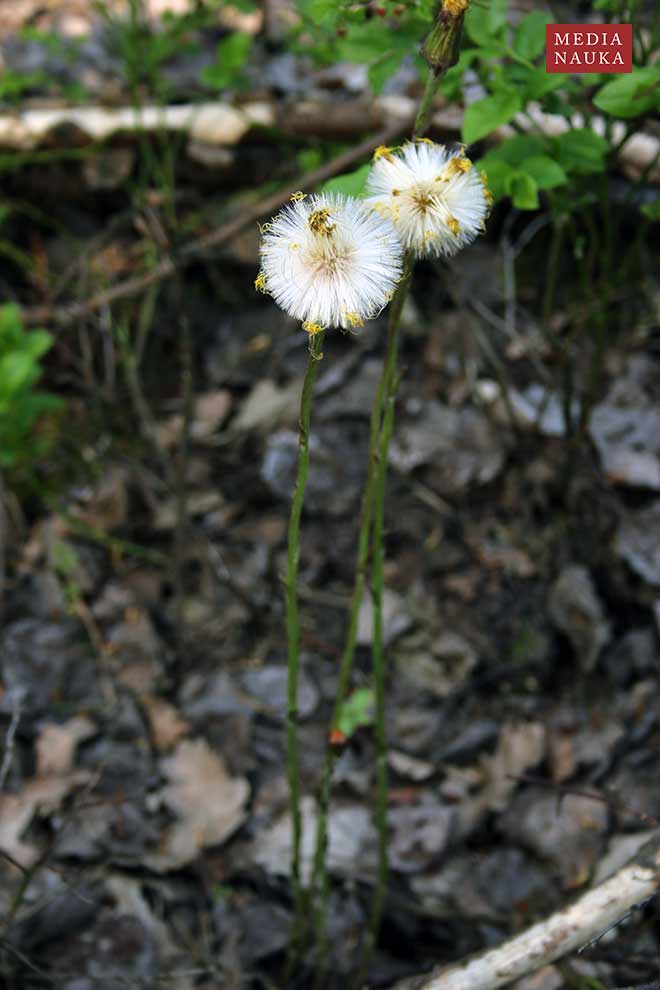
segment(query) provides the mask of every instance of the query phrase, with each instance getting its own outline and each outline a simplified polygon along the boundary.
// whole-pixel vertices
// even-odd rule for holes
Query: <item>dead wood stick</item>
[[[613,876],[581,895],[571,904],[493,949],[477,954],[464,961],[444,967],[427,977],[417,977],[397,983],[391,990],[496,990],[578,949],[618,922],[635,906],[656,893],[660,884],[660,831],[642,846],[631,860]]]
[[[409,122],[400,119],[316,170],[301,175],[285,188],[258,202],[243,209],[240,214],[201,237],[184,245],[174,258],[167,256],[148,272],[123,281],[83,301],[55,308],[47,306],[30,307],[23,310],[23,318],[26,325],[46,323],[65,325],[87,316],[105,306],[137,294],[172,275],[177,269],[184,267],[210,250],[228,242],[248,225],[273,212],[289,200],[293,192],[312,188],[318,184],[340,173],[367,155],[378,145],[388,143],[404,130]]]

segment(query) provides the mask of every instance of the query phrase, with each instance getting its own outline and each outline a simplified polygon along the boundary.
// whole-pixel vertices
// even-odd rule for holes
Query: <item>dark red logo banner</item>
[[[546,29],[546,71],[550,73],[627,73],[632,71],[632,24],[599,24],[575,24],[547,24]]]

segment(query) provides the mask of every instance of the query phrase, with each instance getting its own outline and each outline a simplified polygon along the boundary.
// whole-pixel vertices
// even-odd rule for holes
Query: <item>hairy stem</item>
[[[300,784],[297,727],[298,713],[299,643],[300,636],[298,614],[297,581],[300,548],[300,524],[309,466],[309,437],[312,391],[322,353],[323,331],[310,337],[308,362],[301,397],[299,423],[299,451],[297,477],[291,509],[288,533],[288,556],[286,590],[286,624],[288,647],[287,767],[292,823],[292,849],[291,870],[294,898],[294,930],[292,942],[292,951],[297,953],[303,919],[303,905],[300,855],[302,828],[300,805]]]
[[[373,951],[380,927],[389,871],[387,833],[387,747],[385,723],[385,688],[386,668],[383,639],[383,572],[384,550],[384,509],[388,454],[394,419],[394,407],[399,378],[396,369],[397,333],[395,339],[380,441],[378,468],[376,477],[373,519],[373,551],[372,570],[373,592],[373,635],[372,652],[375,704],[376,778],[376,801],[374,817],[378,835],[378,873],[372,901],[366,944],[366,957],[367,963]]]
[[[330,737],[327,743],[319,793],[315,851],[310,896],[314,896],[316,889],[320,887],[320,900],[315,918],[315,926],[319,946],[320,970],[324,969],[327,959],[327,947],[325,935],[329,889],[327,867],[327,832],[331,777],[337,751],[333,743],[332,731],[337,729],[342,708],[348,692],[356,645],[360,607],[363,599],[370,548],[370,537],[384,407],[390,391],[390,382],[395,372],[399,323],[411,273],[412,262],[409,258],[391,304],[386,354],[371,413],[367,477],[362,499],[359,528],[356,570],[350,606],[346,640],[341,659],[338,683],[332,712]]]

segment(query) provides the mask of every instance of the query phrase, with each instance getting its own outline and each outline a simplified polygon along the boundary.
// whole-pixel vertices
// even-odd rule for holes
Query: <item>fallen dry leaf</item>
[[[22,842],[21,837],[32,821],[36,814],[46,814],[57,808],[67,795],[75,788],[88,782],[91,776],[88,771],[79,770],[65,775],[54,775],[44,778],[34,778],[28,782],[20,794],[0,795],[0,848],[11,856],[24,867],[29,867],[39,857],[39,849],[31,843]]]
[[[518,786],[515,777],[521,774],[541,761],[545,753],[546,745],[546,735],[544,726],[539,721],[515,724],[505,724],[501,730],[496,752],[491,756],[483,756],[481,762],[489,779],[483,798],[487,806],[492,810],[502,810],[506,807],[510,794]]]
[[[162,752],[169,750],[189,731],[190,725],[179,714],[173,706],[162,699],[149,695],[142,700],[148,715],[154,742],[157,749]]]
[[[202,848],[222,843],[242,824],[246,816],[245,806],[249,796],[249,786],[245,778],[233,778],[229,776],[222,756],[214,752],[203,739],[181,741],[172,756],[162,760],[161,766],[164,774],[170,782],[161,792],[162,801],[177,815],[178,820],[166,833],[159,850],[145,858],[146,865],[159,873],[177,869],[194,860]]]
[[[94,735],[97,731],[94,722],[83,716],[77,716],[64,723],[49,723],[43,726],[36,744],[37,768],[37,777],[45,777],[51,774],[65,775],[69,773],[73,766],[75,751],[78,744]]]

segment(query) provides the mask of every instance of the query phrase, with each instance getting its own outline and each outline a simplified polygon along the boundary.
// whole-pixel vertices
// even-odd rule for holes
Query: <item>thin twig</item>
[[[12,712],[10,721],[5,738],[5,746],[1,765],[0,766],[0,795],[4,790],[6,781],[11,765],[14,753],[16,735],[20,721],[21,715],[21,698],[19,694],[15,693],[12,700]]]
[[[174,274],[178,266],[182,268],[209,252],[229,242],[248,225],[257,221],[264,216],[270,215],[290,199],[293,192],[312,189],[320,183],[345,170],[371,152],[377,145],[386,144],[404,129],[405,122],[398,121],[312,172],[304,173],[296,178],[291,185],[252,205],[243,208],[240,214],[201,237],[184,245],[177,254],[176,262],[168,255],[146,273],[130,278],[83,301],[56,308],[45,306],[26,308],[21,312],[25,325],[36,325],[46,323],[66,325],[88,316],[102,307],[136,295]]]

